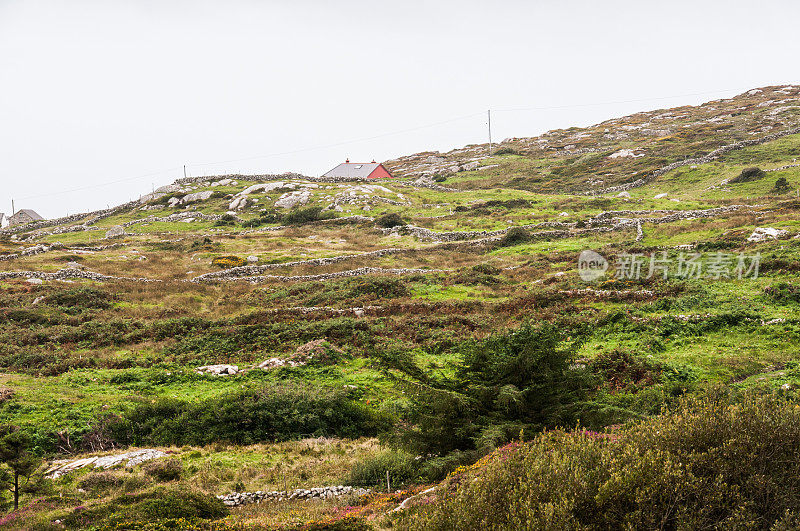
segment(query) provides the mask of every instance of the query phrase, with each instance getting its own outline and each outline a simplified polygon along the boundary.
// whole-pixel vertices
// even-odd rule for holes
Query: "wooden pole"
[[[491,111],[487,110],[488,123],[489,145],[489,155],[491,155],[492,151],[492,144],[491,123]]]

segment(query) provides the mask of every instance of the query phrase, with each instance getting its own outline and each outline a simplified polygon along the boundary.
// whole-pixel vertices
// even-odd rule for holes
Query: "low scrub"
[[[509,155],[520,155],[520,154],[516,149],[509,147],[501,147],[492,153],[492,155],[496,156]]]
[[[103,471],[99,472],[93,472],[86,475],[79,480],[78,485],[81,488],[88,491],[105,491],[114,488],[121,487],[125,481],[124,477],[117,473],[109,471]]]
[[[318,206],[309,206],[311,207],[297,208],[293,209],[289,212],[281,216],[280,220],[283,225],[294,225],[301,224],[333,218],[335,213],[328,211],[324,213],[322,207]]]
[[[350,398],[346,392],[315,388],[311,389],[287,384],[248,389],[197,402],[166,398],[141,401],[118,418],[110,419],[107,428],[109,437],[121,445],[149,446],[154,445],[203,445],[222,441],[238,444],[250,444],[267,441],[288,440],[312,436],[329,436],[348,437],[373,436],[388,426],[388,420],[369,408]],[[157,473],[163,475],[169,471],[164,470]]]
[[[94,287],[83,287],[79,288],[60,291],[46,297],[45,302],[49,305],[56,306],[71,310],[82,309],[107,309],[111,307],[113,298],[112,295],[105,291]]]
[[[417,463],[412,455],[402,451],[389,450],[357,463],[346,480],[348,485],[361,486],[378,486],[385,487],[388,477],[391,487],[397,487],[415,480],[419,476]]]
[[[206,520],[215,520],[228,515],[228,510],[220,500],[213,496],[190,490],[157,488],[153,490],[135,494],[127,493],[116,497],[106,502],[88,507],[78,506],[61,521],[67,529],[85,529],[96,525],[95,529],[185,529],[188,527],[159,527],[158,523],[167,520],[176,520],[178,524],[196,524]],[[144,527],[147,523],[152,527]]]
[[[800,518],[800,461],[796,457],[800,447],[800,409],[796,403],[774,395],[750,395],[738,400],[713,392],[703,397],[684,400],[672,413],[642,422],[613,435],[582,431],[545,433],[518,448],[501,449],[469,478],[461,473],[448,482],[450,493],[441,493],[436,503],[418,509],[399,523],[399,528],[426,529],[796,529]]]
[[[800,286],[785,282],[781,282],[764,289],[767,296],[779,304],[800,303]]]
[[[170,459],[165,459],[150,461],[143,466],[143,469],[146,474],[161,482],[166,482],[180,479],[183,473],[183,466],[180,460],[174,458]]]

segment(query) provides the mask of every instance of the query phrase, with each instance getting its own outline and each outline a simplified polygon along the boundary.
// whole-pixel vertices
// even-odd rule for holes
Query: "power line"
[[[492,109],[497,112],[514,112],[540,110],[551,110],[597,106],[622,104],[664,100],[687,97],[714,94],[719,94],[744,90],[740,88],[738,89],[718,90],[678,95],[636,99],[612,101],[577,104],[572,104],[552,106],[526,107],[522,108]]]
[[[40,198],[87,190],[99,188],[116,184],[138,180],[175,171],[180,169],[180,167],[176,167],[133,177],[91,185],[65,190],[30,196],[22,197],[23,200]]]
[[[22,200],[34,199],[94,189],[122,183],[135,181],[162,174],[184,170],[184,175],[187,166],[209,166],[253,160],[270,158],[324,149],[369,141],[447,124],[483,115],[484,111],[473,113],[415,127],[396,130],[375,135],[292,150],[225,160],[190,164],[157,171],[122,179],[53,192],[22,197]],[[728,89],[669,96],[613,101],[576,104],[499,109],[491,109],[496,112],[518,112],[544,110],[551,110],[646,102],[713,94],[720,94],[745,89]],[[490,115],[491,111],[487,112],[490,121]]]
[[[205,166],[246,161],[250,160],[288,155],[340,146],[349,144],[358,143],[391,136],[397,135],[446,124],[482,115],[483,111],[461,116],[442,121],[424,125],[380,134],[368,137],[365,137],[328,144],[320,145],[288,151],[261,155],[251,156],[242,158],[211,162],[190,164],[193,166]]]
[[[189,164],[118,180],[48,193],[22,197],[23,200],[34,199],[99,188],[115,184],[134,181],[183,169],[185,177],[186,168],[192,166],[196,167],[238,162],[250,160],[270,158],[346,145],[406,133],[459,121],[481,115],[482,111],[420,126],[384,133],[377,135],[322,145],[308,147],[295,150],[228,160],[202,163]]]

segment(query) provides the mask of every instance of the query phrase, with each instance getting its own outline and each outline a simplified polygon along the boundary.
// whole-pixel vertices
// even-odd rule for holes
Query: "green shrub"
[[[45,302],[50,305],[68,308],[93,309],[107,309],[111,307],[113,298],[111,294],[98,288],[90,287],[82,287],[80,288],[60,291],[46,297]]]
[[[764,289],[765,293],[773,300],[781,304],[796,303],[800,302],[800,286],[785,282],[781,282]]]
[[[440,481],[459,467],[468,466],[476,462],[484,453],[480,451],[465,451],[455,450],[443,456],[429,458],[423,461],[419,465],[419,475],[426,481]]]
[[[153,490],[135,494],[127,493],[116,497],[106,502],[89,507],[77,507],[63,519],[63,524],[68,528],[85,529],[94,526],[100,526],[99,529],[161,529],[157,523],[181,518],[188,523],[218,519],[227,515],[229,511],[222,501],[213,496],[183,488],[168,489],[161,487]],[[183,527],[162,527],[166,529],[180,529]],[[145,527],[146,523],[153,527]]]
[[[115,421],[108,424],[109,436],[119,444],[140,446],[157,445],[203,445],[221,441],[239,444],[253,444],[258,442],[293,439],[311,436],[331,436],[348,437],[373,436],[387,427],[387,419],[373,410],[349,398],[346,391],[304,387],[286,384],[237,391],[198,402],[166,398],[139,401]]]
[[[474,265],[471,269],[475,272],[487,275],[495,275],[500,274],[501,270],[497,267],[489,264],[483,263],[484,264],[478,264]]]
[[[451,279],[453,283],[468,285],[491,285],[498,284],[502,280],[496,276],[502,271],[498,268],[487,264],[478,264],[468,268],[460,269]]]
[[[781,177],[777,179],[773,188],[771,191],[773,193],[785,193],[791,190],[791,185],[785,177]]]
[[[492,155],[496,156],[507,155],[519,155],[519,153],[516,149],[509,147],[501,147],[492,153]]]
[[[143,495],[133,496],[136,510],[144,516],[155,518],[190,518],[217,519],[228,515],[228,510],[221,501],[214,496],[180,488],[173,489],[159,489]],[[129,499],[117,499],[129,503]]]
[[[610,352],[601,353],[591,360],[589,367],[592,372],[599,374],[612,390],[620,390],[648,386],[660,381],[662,370],[659,364],[635,355],[623,350],[616,349]]]
[[[389,450],[382,452],[375,456],[358,462],[351,471],[346,481],[349,485],[386,487],[387,472],[392,487],[404,485],[417,479],[418,473],[415,460],[412,455],[402,451]]]
[[[223,214],[219,220],[215,222],[215,226],[234,226],[237,220],[237,217],[231,214]]]
[[[323,208],[320,206],[308,206],[310,207],[296,208],[281,216],[281,223],[288,225],[295,225],[334,218],[333,212],[323,212]]]
[[[33,311],[22,309],[0,309],[0,315],[5,320],[23,325],[48,324],[54,324],[48,316]]]
[[[180,479],[183,472],[183,466],[180,460],[173,458],[167,459],[154,460],[146,463],[142,468],[146,474],[153,477],[159,481],[164,482]]]
[[[529,200],[518,198],[517,199],[501,200],[489,200],[481,203],[477,203],[472,207],[476,209],[485,207],[486,208],[501,208],[509,210],[519,208],[527,208],[532,206],[532,202]]]
[[[513,227],[508,230],[497,243],[497,247],[506,247],[518,245],[531,241],[532,237],[529,231],[521,227]]]
[[[219,248],[221,244],[214,242],[210,237],[205,237],[201,240],[194,240],[189,248],[189,252],[206,251],[213,251]]]
[[[728,181],[732,184],[749,182],[763,178],[766,175],[764,171],[759,168],[755,167],[750,167],[743,169],[741,173],[737,176]]]
[[[388,213],[376,218],[375,223],[376,226],[386,228],[390,228],[398,226],[403,226],[407,224],[398,213],[392,212],[393,213]]]
[[[358,280],[350,289],[348,295],[351,297],[359,297],[372,295],[378,298],[395,298],[405,296],[410,293],[408,289],[402,280],[394,278],[375,277],[373,278],[366,278]]]
[[[714,392],[706,396],[684,400],[673,413],[644,421],[612,435],[582,431],[545,433],[519,449],[502,449],[474,474],[476,479],[464,478],[451,482],[451,492],[439,496],[436,503],[418,508],[413,515],[402,516],[397,528],[412,529],[792,529],[800,510],[800,406],[775,395],[760,396],[751,393],[738,401]]]

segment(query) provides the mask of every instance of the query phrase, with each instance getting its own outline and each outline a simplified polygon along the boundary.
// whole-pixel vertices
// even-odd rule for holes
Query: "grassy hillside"
[[[505,140],[488,155],[488,146],[472,146],[445,154],[423,153],[386,163],[399,178],[380,182],[324,182],[299,176],[217,176],[181,182],[113,211],[0,231],[0,424],[20,427],[31,439],[30,452],[48,461],[123,451],[130,446],[167,450],[183,464],[179,476],[163,480],[141,466],[104,472],[82,469],[22,492],[21,509],[0,521],[8,529],[143,527],[151,497],[172,499],[157,488],[193,492],[212,501],[215,494],[349,484],[386,490],[385,472],[392,469],[393,487],[407,487],[409,495],[521,435],[518,428],[456,445],[454,454],[412,453],[399,431],[423,429],[413,384],[454,396],[475,343],[530,326],[553,324],[568,352],[567,371],[581,370],[581,409],[567,408],[538,424],[525,420],[524,438],[545,427],[582,425],[596,430],[651,418],[683,397],[712,387],[787,394],[800,385],[800,267],[799,134],[785,134],[800,125],[799,87],[767,87],[699,106],[653,111],[531,138]],[[278,502],[230,509],[230,514],[175,512],[186,529],[310,528],[312,520],[353,526],[390,525],[383,515],[404,499],[401,493],[362,499]],[[578,256],[590,248],[609,260],[609,270],[595,283],[579,276]],[[757,142],[653,176],[660,169],[743,140]],[[705,268],[699,276],[678,276],[677,264],[698,252]],[[500,409],[469,416],[464,424],[497,427]],[[642,276],[623,275],[625,259],[637,254]],[[235,375],[217,375],[198,368],[220,364],[236,365]],[[759,273],[737,274],[740,257],[747,268],[758,253]],[[642,178],[649,181],[624,192],[603,190]],[[117,497],[140,496],[129,512]],[[672,269],[664,279],[658,260],[667,258]],[[763,228],[776,229],[759,241],[750,235]],[[106,237],[117,226],[124,234]]]

